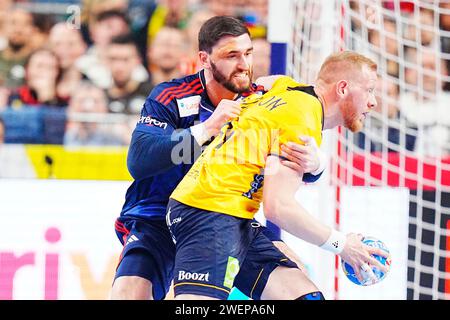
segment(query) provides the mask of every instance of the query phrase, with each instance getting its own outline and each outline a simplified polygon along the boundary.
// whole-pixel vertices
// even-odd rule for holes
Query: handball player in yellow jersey
[[[221,133],[206,149],[172,194],[167,211],[167,222],[176,246],[174,289],[176,299],[226,299],[235,278],[250,246],[261,248],[261,255],[265,254],[266,244],[255,230],[253,217],[263,202],[265,217],[286,231],[306,241],[338,254],[356,270],[357,276],[361,278],[360,270],[370,264],[387,271],[371,254],[386,256],[382,250],[364,245],[360,240],[362,236],[352,233],[345,235],[322,223],[311,215],[296,201],[294,196],[302,181],[302,174],[280,164],[282,160],[280,146],[287,141],[301,142],[298,137],[304,135],[312,136],[320,146],[323,130],[342,125],[354,132],[360,130],[367,113],[376,106],[374,91],[377,79],[376,64],[371,60],[355,52],[345,51],[328,56],[322,66],[314,86],[299,83],[288,77],[282,77],[275,81],[271,89],[263,95],[252,95],[243,100],[241,114],[223,127]],[[323,298],[322,292],[305,276],[303,295],[298,299],[312,299]]]

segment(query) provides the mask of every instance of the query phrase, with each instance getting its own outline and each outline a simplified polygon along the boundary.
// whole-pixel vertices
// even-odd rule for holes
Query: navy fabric
[[[263,227],[255,220],[244,219],[220,213],[198,209],[183,204],[170,198],[168,206],[167,222],[177,248],[174,272],[174,286],[175,294],[193,294],[204,295],[220,299],[226,299],[232,287],[236,286],[242,293],[253,299],[260,299],[270,274],[278,265],[294,268],[298,268],[296,264],[290,260],[273,245],[272,241],[267,238],[262,231]]]
[[[126,192],[125,201],[118,221],[139,233],[147,241],[133,242],[126,246],[116,276],[131,275],[141,276],[151,281],[159,292],[154,292],[155,298],[162,297],[167,285],[168,277],[163,268],[172,268],[175,249],[171,250],[172,242],[166,225],[153,222],[164,220],[170,195],[190,168],[193,162],[202,150],[191,134],[189,128],[198,123],[207,120],[215,109],[204,90],[204,79],[203,70],[199,73],[159,84],[152,91],[144,104],[140,118],[133,133],[128,153],[127,165],[134,180]],[[261,293],[272,269],[276,267],[279,258],[276,254],[274,259],[269,255],[266,260],[254,260],[260,263],[268,263],[257,268],[255,262],[247,267],[247,261],[240,267],[248,273],[248,280],[242,279],[236,284],[241,286],[244,293],[249,295],[252,288],[256,297]],[[280,240],[279,235],[273,234],[263,228],[257,233],[267,233],[263,241]],[[182,151],[174,161],[173,153],[174,147]],[[123,235],[120,231],[118,236],[123,244]],[[254,282],[259,274],[259,279],[254,289]],[[262,90],[253,85],[252,90]],[[265,270],[265,274],[260,275],[261,268]],[[251,255],[256,259],[259,255]],[[135,247],[140,249],[130,250]]]
[[[160,219],[150,220],[145,221],[137,218],[121,217],[116,220],[116,233],[124,247],[116,270],[115,279],[122,276],[138,276],[146,279],[152,282],[154,299],[159,300],[164,299],[170,287],[173,276],[173,267],[175,251],[175,247],[173,243],[165,221]]]

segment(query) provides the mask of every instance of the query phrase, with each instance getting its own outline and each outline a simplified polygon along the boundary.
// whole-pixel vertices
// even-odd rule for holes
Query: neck
[[[19,46],[14,46],[9,45],[4,51],[4,54],[5,58],[10,59],[23,59],[27,57],[31,52],[32,51],[31,47],[27,46],[23,46],[17,47]]]
[[[204,76],[205,74],[206,90],[209,99],[214,106],[217,106],[222,99],[228,99],[232,100],[236,98],[237,94],[234,92],[230,91],[227,89],[213,78],[212,74],[206,70],[205,69]]]
[[[322,85],[319,84],[314,87],[314,90],[320,101],[323,107],[324,115],[324,129],[329,129],[333,128],[342,124],[342,119],[340,111],[336,101],[328,94],[326,88]]]

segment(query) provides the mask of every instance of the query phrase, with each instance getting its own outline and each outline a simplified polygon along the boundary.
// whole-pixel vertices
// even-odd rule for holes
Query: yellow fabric
[[[316,97],[297,90],[287,90],[288,87],[305,86],[288,77],[281,77],[274,84],[271,90],[262,96],[254,94],[243,100],[242,104],[243,110],[238,118],[223,127],[221,133],[206,149],[172,194],[171,198],[190,206],[205,210],[214,211],[242,218],[252,219],[254,215],[258,210],[262,199],[262,180],[266,159],[269,154],[279,155],[280,144],[290,141],[301,143],[298,136],[303,135],[312,136],[320,146],[322,137],[322,121],[323,113],[321,103]]]
[[[131,181],[132,179],[127,169],[126,163],[127,151],[127,147],[69,147],[58,145],[26,145],[26,153],[30,162],[34,169],[38,178],[46,179],[50,178],[59,179],[88,180],[122,180]],[[51,166],[45,161],[46,156],[51,158],[53,162]]]
[[[147,40],[149,44],[151,43],[155,36],[159,31],[165,24],[165,20],[168,12],[168,9],[163,6],[159,5],[158,5],[155,10],[151,17],[150,21],[148,25],[147,34]]]

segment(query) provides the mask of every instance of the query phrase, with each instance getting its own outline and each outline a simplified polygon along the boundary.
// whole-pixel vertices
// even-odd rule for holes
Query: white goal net
[[[348,186],[409,188],[409,211],[407,261],[407,287],[405,296],[409,299],[450,299],[450,80],[449,76],[450,56],[450,1],[427,0],[395,1],[363,0],[357,1],[335,0],[295,0],[291,2],[292,24],[292,33],[288,48],[287,73],[302,82],[312,82],[324,58],[334,50],[354,50],[367,55],[377,61],[380,80],[377,90],[378,107],[366,121],[363,133],[353,134],[343,129],[333,131],[326,146],[331,156],[329,182],[335,189],[336,210],[335,222],[339,228],[340,202],[340,189]],[[335,290],[340,290],[336,283]],[[388,202],[382,205],[390,206]]]

